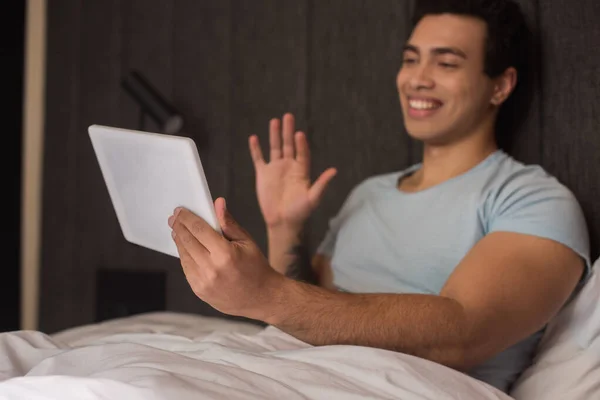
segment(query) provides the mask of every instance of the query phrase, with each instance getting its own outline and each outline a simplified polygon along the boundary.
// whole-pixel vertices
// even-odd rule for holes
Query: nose
[[[427,89],[431,89],[435,86],[435,82],[432,76],[431,66],[427,64],[423,63],[412,68],[412,74],[409,80],[409,85],[412,90]]]

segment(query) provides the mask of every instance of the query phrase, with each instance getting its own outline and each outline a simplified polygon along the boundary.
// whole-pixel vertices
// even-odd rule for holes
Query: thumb
[[[337,174],[337,170],[334,168],[330,168],[322,173],[309,190],[308,197],[309,195],[309,200],[313,208],[317,206],[325,189],[333,177]]]
[[[215,207],[218,221],[220,225],[224,235],[227,239],[236,241],[239,240],[245,240],[250,239],[249,235],[235,220],[228,211],[226,207],[226,202],[224,198],[218,198],[215,202]]]

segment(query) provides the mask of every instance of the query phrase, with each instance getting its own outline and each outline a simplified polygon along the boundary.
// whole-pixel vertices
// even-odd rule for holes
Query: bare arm
[[[440,295],[355,294],[339,293],[293,281],[286,281],[266,314],[265,322],[272,324],[302,340],[315,345],[346,344],[370,346],[398,351],[429,359],[462,370],[477,365],[542,328],[566,301],[581,276],[583,263],[579,256],[565,246],[549,240],[521,234],[500,232],[492,234],[481,240],[463,260],[449,279]]]
[[[295,254],[289,250],[303,244],[302,237],[302,233],[297,229],[283,228],[267,228],[268,248],[268,259],[270,264],[275,270],[284,275],[286,275],[289,267],[296,259]]]
[[[316,181],[311,183],[310,174],[310,151],[305,133],[295,130],[295,120],[292,114],[286,114],[282,121],[274,119],[269,122],[269,161],[265,161],[257,136],[250,136],[249,146],[256,173],[256,190],[260,208],[267,228],[268,240],[269,262],[276,271],[285,275],[291,265],[293,275],[307,278],[311,271],[307,266],[305,251],[302,245],[302,232],[306,221],[317,206],[324,191],[330,181],[336,175],[336,169],[330,168],[323,172]]]
[[[301,233],[297,233],[288,229],[280,230],[268,230],[268,245],[269,253],[268,257],[270,265],[278,272],[292,279],[329,288],[333,288],[330,261],[329,257],[317,253],[311,260],[307,247],[304,244]]]
[[[287,278],[272,269],[250,236],[226,211],[224,201],[218,199],[215,207],[224,236],[219,235],[202,219],[185,210],[179,211],[169,219],[187,280],[196,295],[222,312],[264,321],[276,326],[302,340],[315,345],[349,344],[375,347],[408,353],[462,370],[466,370],[479,364],[542,328],[567,300],[582,275],[583,261],[575,252],[557,242],[528,235],[506,232],[495,232],[485,237],[476,244],[452,273],[439,295],[379,294],[353,294],[336,292]]]

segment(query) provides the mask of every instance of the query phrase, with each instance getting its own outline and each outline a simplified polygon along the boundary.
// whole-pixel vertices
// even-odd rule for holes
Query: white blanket
[[[0,334],[0,399],[45,399],[78,400],[121,399],[138,400],[171,399],[187,400],[212,399],[412,399],[511,400],[508,396],[485,384],[458,372],[426,360],[389,351],[355,346],[336,346],[312,347],[272,327],[263,330],[250,325],[238,324],[235,332],[231,332],[231,324],[220,322],[213,333],[194,328],[192,323],[174,330],[172,324],[158,322],[154,314],[152,324],[144,324],[134,318],[129,325],[103,324],[70,331],[51,337],[40,332],[24,331]]]

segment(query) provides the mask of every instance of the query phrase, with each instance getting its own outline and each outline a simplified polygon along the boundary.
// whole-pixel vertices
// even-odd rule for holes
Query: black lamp
[[[149,82],[140,72],[133,70],[120,82],[122,86],[139,105],[141,109],[140,130],[144,130],[143,123],[144,114],[147,114],[159,125],[162,132],[169,134],[176,134],[180,132],[183,126],[183,118],[173,105],[168,102]]]

